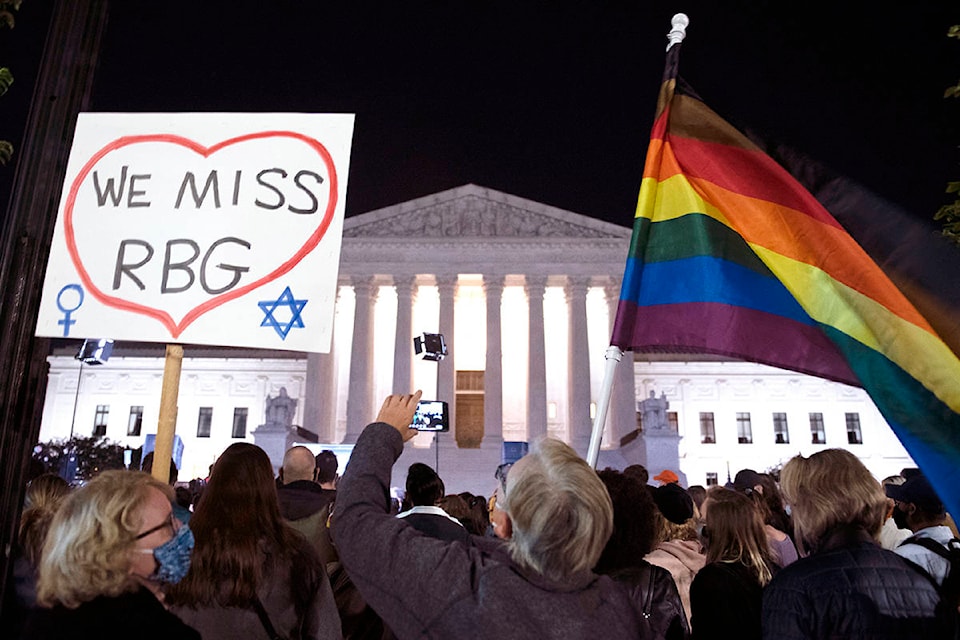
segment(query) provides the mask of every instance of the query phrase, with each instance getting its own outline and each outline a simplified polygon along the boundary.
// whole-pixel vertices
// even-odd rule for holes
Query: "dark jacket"
[[[333,535],[344,565],[365,598],[399,638],[431,638],[447,640],[453,638],[539,638],[634,640],[643,636],[638,605],[631,600],[626,589],[608,577],[586,572],[559,583],[519,568],[495,542],[474,536],[469,544],[442,541],[428,537],[388,513],[390,470],[404,448],[400,434],[388,424],[376,423],[367,427],[358,440],[339,488]]]
[[[845,528],[831,532],[813,555],[798,560],[780,571],[766,588],[763,596],[762,613],[763,637],[771,639],[830,638],[908,639],[921,638],[928,640],[938,637],[934,610],[939,599],[934,585],[895,553],[879,547],[869,534],[861,529]]]
[[[616,581],[628,586],[634,602],[640,606],[642,624],[644,628],[642,638],[673,640],[680,640],[689,637],[690,630],[679,592],[670,572],[663,568],[642,560],[640,565],[618,570],[607,574]]]
[[[277,493],[281,516],[295,529],[304,535],[314,546],[324,564],[329,565],[338,559],[329,535],[328,522],[337,494],[336,490],[323,489],[318,484],[311,481],[294,481],[279,488]],[[328,565],[328,571],[333,570]]]
[[[693,579],[690,592],[692,614],[690,623],[693,630],[693,639],[700,640],[710,638],[748,640],[759,640],[761,636],[761,606],[763,589],[751,571],[744,564],[731,562],[713,562],[704,566]]]
[[[462,525],[441,514],[408,512],[407,514],[402,514],[398,517],[426,535],[446,541],[460,541],[465,543],[469,541],[470,535]]]
[[[325,508],[336,499],[336,490],[325,489],[315,482],[304,480],[299,480],[278,487],[278,499],[281,516],[287,520],[298,520],[312,515]]]
[[[127,640],[132,637],[141,640],[200,640],[200,633],[188,626],[172,613],[168,612],[155,596],[142,586],[137,591],[113,597],[101,596],[72,609],[61,606],[35,609],[28,620],[22,640],[60,640],[66,638],[73,640]]]

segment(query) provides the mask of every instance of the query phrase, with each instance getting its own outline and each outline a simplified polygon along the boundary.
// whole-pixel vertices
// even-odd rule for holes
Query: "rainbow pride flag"
[[[705,105],[677,78],[679,44],[670,48],[642,179],[634,227],[611,344],[631,351],[716,354],[776,366],[864,388],[910,454],[928,476],[953,514],[960,517],[960,286],[960,252],[931,232],[917,232],[890,204],[793,156],[786,159],[797,176],[814,186],[829,210],[783,166]]]

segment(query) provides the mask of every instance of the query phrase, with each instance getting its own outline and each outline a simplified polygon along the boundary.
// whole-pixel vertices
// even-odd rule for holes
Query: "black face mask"
[[[907,514],[895,505],[892,512],[892,518],[898,528],[903,529],[909,529],[907,522]]]

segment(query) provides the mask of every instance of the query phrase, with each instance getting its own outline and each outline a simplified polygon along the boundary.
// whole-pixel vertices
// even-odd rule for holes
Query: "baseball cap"
[[[758,485],[762,485],[760,474],[751,469],[742,469],[735,476],[733,484],[733,490],[744,493],[751,491]]]
[[[898,502],[912,503],[933,511],[940,511],[943,507],[943,503],[924,474],[919,474],[913,476],[901,485],[885,485],[885,491],[887,496]]]
[[[667,469],[662,471],[654,477],[654,480],[665,483],[679,483],[679,478],[677,474],[671,470]]]

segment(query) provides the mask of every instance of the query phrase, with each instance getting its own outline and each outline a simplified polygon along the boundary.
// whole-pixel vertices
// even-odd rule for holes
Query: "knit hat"
[[[669,483],[653,489],[651,493],[658,508],[666,519],[676,524],[683,524],[694,515],[693,501],[687,492],[677,483]]]

